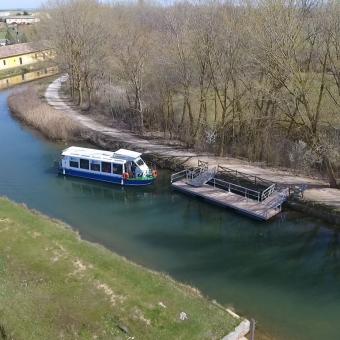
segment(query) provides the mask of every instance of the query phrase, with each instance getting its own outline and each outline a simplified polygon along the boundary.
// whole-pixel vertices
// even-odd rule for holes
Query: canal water
[[[168,273],[175,278],[199,288],[205,295],[235,309],[248,317],[254,317],[261,328],[266,330],[274,339],[340,339],[340,255],[339,232],[335,227],[314,218],[287,211],[269,223],[256,222],[225,209],[219,208],[172,191],[169,185],[169,171],[161,171],[156,186],[145,188],[125,188],[81,180],[61,177],[56,175],[54,164],[64,146],[49,142],[11,117],[7,105],[8,92],[0,92],[0,194],[66,222],[79,231],[83,238],[97,242],[128,258],[149,268]]]

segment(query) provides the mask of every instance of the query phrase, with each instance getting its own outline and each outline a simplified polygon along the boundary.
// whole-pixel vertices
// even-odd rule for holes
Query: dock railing
[[[216,168],[209,170],[207,162],[198,160],[198,166],[186,169],[171,175],[171,183],[182,180],[191,185],[195,185],[195,181],[205,173],[210,172],[214,173],[214,175],[207,183],[214,186],[237,194],[241,196],[261,202],[265,201],[269,197],[274,193],[277,188],[275,183],[266,180],[256,176],[243,173],[236,170],[230,169],[220,165]],[[227,174],[233,177],[241,178],[256,185],[266,186],[265,190],[258,190],[234,183],[224,179],[216,178],[215,173]]]
[[[280,212],[282,208],[282,205],[286,200],[289,195],[289,189],[287,188],[279,192],[279,193],[275,200],[268,205],[268,208],[266,212],[266,217],[268,217],[269,209],[279,209]]]
[[[187,182],[188,181],[192,181],[195,178],[197,177],[204,172],[208,170],[208,162],[202,161],[203,160],[198,160],[198,166],[196,167],[192,167],[181,171],[171,175],[171,183],[185,178]]]
[[[236,193],[247,198],[253,199],[258,201],[259,203],[261,199],[261,192],[238,185],[237,185],[233,183],[222,180],[221,179],[213,178],[209,183],[216,187],[222,188],[227,191]]]
[[[176,181],[184,179],[187,181],[191,181],[207,170],[207,168],[203,167],[193,167],[181,171],[171,175],[171,183],[175,182]]]
[[[263,191],[261,195],[261,201],[265,200],[267,198],[274,192],[276,188],[276,184],[274,182],[273,184]]]
[[[198,167],[208,169],[208,162],[200,160],[198,160]]]
[[[236,178],[240,178],[248,181],[256,185],[270,186],[274,183],[254,175],[251,175],[235,170],[219,165],[218,164],[218,169],[217,169],[219,173],[230,175]]]

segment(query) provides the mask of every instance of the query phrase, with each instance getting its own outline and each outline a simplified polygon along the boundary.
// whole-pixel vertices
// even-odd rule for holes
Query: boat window
[[[100,164],[96,163],[91,163],[91,170],[94,171],[100,171]]]
[[[113,174],[117,174],[121,175],[122,173],[122,164],[114,164],[113,162],[112,167],[112,172]]]
[[[89,160],[84,159],[80,159],[80,167],[81,169],[85,169],[88,170],[89,168]]]
[[[70,160],[69,163],[70,167],[79,168],[79,163],[76,161],[74,161]]]
[[[107,162],[102,162],[102,172],[109,173],[111,173],[111,163]]]
[[[136,163],[139,167],[140,166],[144,165],[144,161],[140,158],[138,159],[137,159]]]

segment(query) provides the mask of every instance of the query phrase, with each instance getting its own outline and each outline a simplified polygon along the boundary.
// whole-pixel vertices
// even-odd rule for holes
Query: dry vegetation
[[[114,121],[123,121],[141,134],[152,131],[162,131],[169,139],[179,139],[189,146],[210,151],[222,156],[226,154],[299,169],[314,168],[328,175],[331,186],[336,187],[336,172],[340,167],[340,116],[340,1],[303,0],[223,1],[178,2],[168,6],[144,2],[107,5],[95,0],[53,0],[48,3],[49,19],[41,22],[40,32],[58,52],[59,69],[69,74],[69,94],[82,109],[103,108]]]
[[[80,136],[80,130],[76,123],[62,112],[54,109],[40,100],[38,92],[38,87],[31,86],[23,90],[19,93],[14,93],[8,98],[8,102],[10,109],[16,116],[27,124],[37,129],[48,137],[54,140],[64,140],[64,141],[76,139]]]

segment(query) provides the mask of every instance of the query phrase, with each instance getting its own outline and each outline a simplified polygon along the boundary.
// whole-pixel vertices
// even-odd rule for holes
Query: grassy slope
[[[78,339],[106,339],[115,338],[122,339],[134,336],[137,339],[209,339],[220,338],[229,332],[240,321],[233,318],[222,309],[203,298],[193,289],[175,282],[167,277],[148,271],[101,247],[82,240],[71,230],[60,223],[50,220],[0,197],[0,336],[6,334],[7,338],[24,339]],[[180,321],[179,316],[182,311],[187,312],[188,320]],[[160,306],[161,301],[166,307]]]

